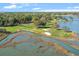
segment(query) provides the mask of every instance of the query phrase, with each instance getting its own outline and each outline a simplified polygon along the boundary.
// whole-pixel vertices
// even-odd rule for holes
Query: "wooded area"
[[[74,14],[74,15],[77,13],[59,13],[61,12],[57,13],[45,12],[14,12],[16,13],[8,12],[3,12],[5,13],[0,13],[0,26],[12,26],[16,25],[29,23],[33,23],[38,26],[40,25],[45,26],[46,24],[47,23],[51,21],[49,20],[56,20],[57,21],[62,19],[66,21],[67,21],[69,20],[64,17],[60,15],[65,15],[69,14],[67,15],[71,14],[69,15]],[[72,17],[69,18],[72,19]]]

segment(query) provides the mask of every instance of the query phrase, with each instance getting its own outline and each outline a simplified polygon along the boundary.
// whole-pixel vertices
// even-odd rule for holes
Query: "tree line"
[[[47,22],[47,23],[50,22],[52,20],[56,19],[56,21],[63,19],[63,20],[68,21],[68,19],[62,16],[56,16],[56,15],[67,14],[67,13],[51,13],[51,12],[4,12],[4,13],[0,13],[0,26],[15,26],[15,25],[19,25],[20,24],[34,23],[36,26],[45,26]],[[68,14],[69,14],[69,13]]]

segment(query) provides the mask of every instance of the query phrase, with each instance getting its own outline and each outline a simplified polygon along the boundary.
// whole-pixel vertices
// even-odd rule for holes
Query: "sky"
[[[0,3],[0,12],[58,12],[61,11],[59,12],[66,11],[79,11],[79,3]]]

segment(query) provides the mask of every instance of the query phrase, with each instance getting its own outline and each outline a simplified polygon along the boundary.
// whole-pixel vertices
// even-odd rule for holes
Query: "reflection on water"
[[[73,17],[73,21],[67,22],[59,22],[60,29],[61,28],[68,27],[70,31],[72,31],[78,33],[79,33],[79,18],[77,18]],[[69,16],[65,16],[68,18],[69,18]]]
[[[14,48],[12,49],[13,51],[11,51],[11,49],[10,49],[10,53],[8,51],[9,50],[9,47],[7,51],[5,51],[5,53],[9,53],[9,54],[6,54],[6,55],[13,55],[14,54],[14,55],[18,55],[21,54],[21,55],[24,55],[25,54],[25,55],[29,55],[30,52],[30,55],[34,54],[33,55],[36,54],[36,55],[64,55],[61,53],[56,52],[56,49],[55,50],[53,46],[49,46],[49,45],[47,45],[47,43],[45,43],[45,42],[52,42],[52,43],[55,43],[66,49],[67,50],[72,53],[76,55],[79,55],[79,50],[72,47],[72,46],[59,40],[54,38],[50,38],[50,37],[42,36],[43,35],[35,34],[36,33],[28,32],[26,31],[26,32],[24,32],[25,34],[24,35],[22,34],[23,35],[17,36],[16,38],[14,38],[14,40],[12,42],[9,43],[13,44],[13,42],[15,41],[15,42],[20,42],[21,40],[24,40],[23,43],[18,44],[15,46],[15,49]],[[2,44],[5,42],[11,39],[12,38],[11,36],[15,37],[13,35],[10,36],[10,35],[7,38],[9,37],[9,39],[8,40],[4,39],[4,41],[2,41],[3,43]],[[4,50],[6,50],[7,48],[6,49],[4,48],[4,49],[0,50],[0,53],[4,53]],[[45,41],[45,42],[41,42],[41,41],[39,41],[40,39],[42,39],[43,41]],[[41,46],[43,47],[41,49],[39,48]],[[74,41],[73,43],[78,43]],[[31,44],[35,43],[34,45]],[[30,37],[30,35],[33,37]],[[21,34],[20,32],[19,34]],[[16,53],[16,51],[18,52]],[[1,56],[2,54],[0,54]],[[39,39],[39,38],[41,38]],[[49,47],[51,47],[49,48]],[[23,52],[23,51],[25,51]],[[17,53],[19,53],[17,54]],[[17,34],[18,34],[18,33]],[[38,39],[39,39],[39,40]],[[26,41],[25,40],[26,40]],[[24,42],[25,41],[25,42]],[[78,44],[77,44],[78,45]],[[17,50],[18,50],[18,51]],[[21,51],[22,51],[22,52]],[[5,54],[4,55],[5,55]]]

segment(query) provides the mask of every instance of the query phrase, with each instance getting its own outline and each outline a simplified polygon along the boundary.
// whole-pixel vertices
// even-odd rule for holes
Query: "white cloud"
[[[39,10],[42,8],[34,8],[31,10],[36,10],[34,11]]]
[[[37,10],[32,12],[79,12],[79,10],[71,10],[73,9],[69,10],[60,10],[50,9],[47,9],[43,10]]]
[[[24,3],[25,6],[29,6],[31,4],[27,3]]]
[[[9,4],[14,4],[14,5],[18,3],[13,3],[15,2]]]
[[[75,6],[77,7],[73,7],[77,9],[78,7],[79,9],[79,6]]]
[[[16,5],[14,3],[13,5],[5,6],[4,7],[4,8],[9,9],[17,8],[16,7]]]
[[[16,8],[23,8],[23,6],[19,6]]]
[[[73,7],[66,7],[69,9],[79,9],[79,6],[75,6]]]

